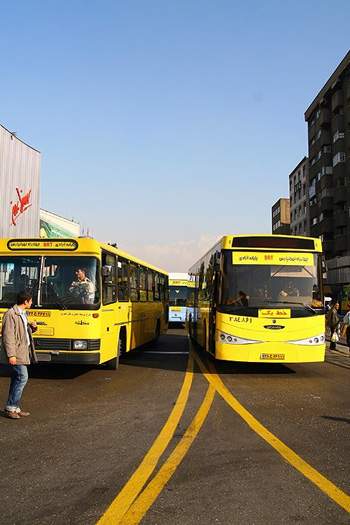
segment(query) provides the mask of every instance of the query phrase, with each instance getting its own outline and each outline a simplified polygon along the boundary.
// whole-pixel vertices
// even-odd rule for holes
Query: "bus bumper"
[[[96,365],[100,364],[100,352],[48,352],[36,351],[36,355],[39,363],[56,364],[65,364],[88,365]]]
[[[273,342],[260,343],[256,344],[234,345],[227,344],[216,341],[215,358],[219,360],[248,362],[285,363],[323,362],[325,358],[325,344],[312,346],[306,345],[297,345],[285,343]]]

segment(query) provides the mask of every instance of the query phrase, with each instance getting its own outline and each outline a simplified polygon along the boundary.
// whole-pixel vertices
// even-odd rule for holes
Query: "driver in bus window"
[[[229,298],[227,302],[228,305],[232,305],[239,306],[248,307],[248,296],[243,291],[239,291],[238,296],[239,297],[231,299]]]
[[[69,292],[79,299],[82,304],[93,304],[95,296],[95,286],[93,282],[87,277],[87,272],[86,268],[77,268],[75,272],[76,279],[70,284]]]

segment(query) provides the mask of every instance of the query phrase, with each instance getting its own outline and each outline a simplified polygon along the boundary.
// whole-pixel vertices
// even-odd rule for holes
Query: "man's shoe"
[[[17,412],[13,411],[5,411],[5,414],[7,418],[14,419],[20,419],[21,416]]]
[[[17,414],[21,417],[26,417],[30,415],[30,413],[29,412],[25,412],[21,410],[16,412],[18,413]]]

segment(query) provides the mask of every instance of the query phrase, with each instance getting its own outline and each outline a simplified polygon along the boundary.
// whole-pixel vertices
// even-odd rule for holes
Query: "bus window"
[[[102,256],[102,281],[103,285],[102,292],[102,299],[104,305],[109,304],[115,302],[117,298],[116,279],[116,256],[103,251]]]
[[[147,269],[141,266],[139,269],[139,287],[140,301],[143,302],[147,301],[147,280],[146,282],[147,276]]]
[[[0,257],[0,307],[11,307],[16,302],[17,294],[22,291],[29,291],[33,296],[33,305],[37,305],[37,296],[39,275],[40,263],[40,258],[33,256],[23,256],[19,257]]]
[[[138,302],[139,300],[138,278],[138,270],[137,266],[133,263],[130,263],[129,271],[130,285],[130,300],[133,302]]]
[[[155,301],[159,301],[160,299],[160,288],[159,277],[160,277],[158,273],[155,273],[154,280],[154,299]]]
[[[128,271],[128,261],[119,257],[118,258],[118,301],[129,301],[129,287],[128,280],[129,282]]]
[[[152,301],[154,300],[153,283],[153,275],[154,275],[153,271],[149,270],[148,269],[147,276],[147,283],[148,297],[148,301]]]
[[[40,287],[41,304],[46,307],[68,307],[78,309],[94,308],[98,305],[100,300],[99,285],[99,265],[96,257],[74,256],[49,256],[44,258],[43,270]]]

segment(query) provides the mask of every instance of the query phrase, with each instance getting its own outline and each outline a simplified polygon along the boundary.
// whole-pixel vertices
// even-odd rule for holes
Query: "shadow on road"
[[[336,421],[339,421],[344,422],[350,424],[350,418],[337,417],[333,416],[320,416],[324,419]]]

